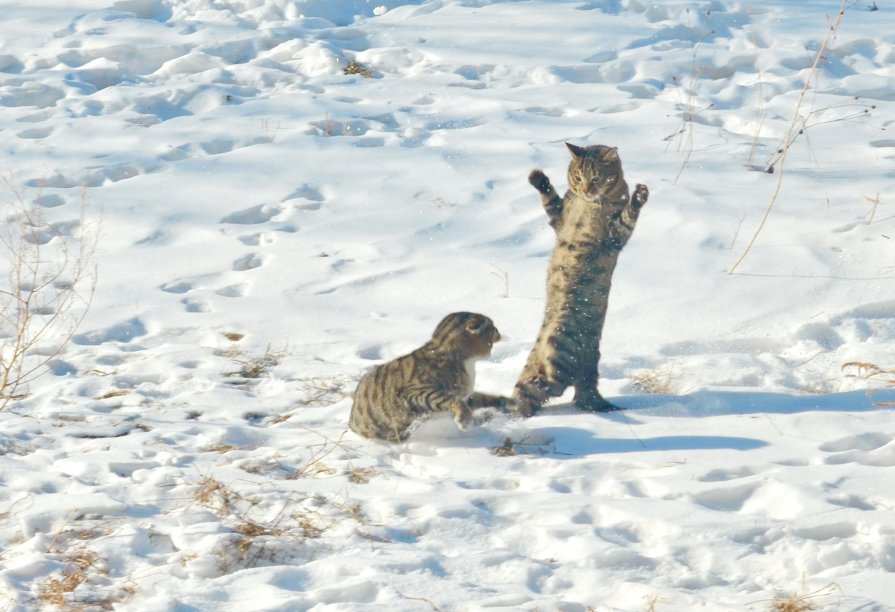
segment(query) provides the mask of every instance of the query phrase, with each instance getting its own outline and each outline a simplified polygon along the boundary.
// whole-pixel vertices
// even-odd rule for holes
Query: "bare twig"
[[[69,235],[44,220],[38,205],[28,203],[9,175],[1,179],[12,196],[12,200],[0,203],[4,210],[5,222],[0,233],[0,266],[4,266],[8,281],[0,287],[0,410],[6,408],[10,402],[21,399],[28,384],[45,373],[48,365],[61,354],[89,310],[96,287],[96,270],[93,262],[99,230],[86,223],[86,208],[82,203],[79,220],[72,225],[76,228],[75,235]]]
[[[731,268],[728,274],[733,274],[748,255],[765,226],[780,193],[785,173],[785,161],[794,138],[797,134],[797,126],[803,121],[800,111],[805,98],[810,89],[819,65],[829,44],[835,37],[845,13],[846,0],[841,0],[839,11],[822,42],[811,67],[793,113],[793,117],[784,140],[779,161],[774,167],[777,175],[777,179],[774,191],[763,216],[755,232],[741,255]]]

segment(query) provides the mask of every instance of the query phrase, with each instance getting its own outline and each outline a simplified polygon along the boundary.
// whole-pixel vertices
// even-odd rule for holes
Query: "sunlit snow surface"
[[[423,0],[74,0],[0,0],[0,167],[7,183],[0,200],[32,203],[42,212],[51,246],[98,227],[98,285],[91,310],[67,349],[0,417],[0,610],[67,609],[166,610],[401,610],[682,611],[767,610],[777,598],[802,594],[818,610],[881,611],[895,609],[895,424],[890,393],[848,362],[895,368],[895,112],[895,8],[887,2],[851,2],[814,73],[812,67],[837,13],[839,2],[719,2]],[[488,419],[465,433],[445,417],[425,423],[404,445],[379,444],[347,432],[351,390],[365,369],[420,346],[447,312],[471,309],[492,316],[504,338],[477,371],[481,390],[509,394],[540,326],[552,232],[526,174],[538,166],[565,190],[566,142],[618,145],[629,184],[647,183],[652,194],[616,270],[602,347],[601,390],[627,410],[605,415],[577,414],[565,398],[530,420]],[[755,234],[778,185],[777,201],[736,274],[728,274]],[[784,162],[777,155],[796,116],[799,129]],[[370,78],[342,73],[352,59],[370,71]]]

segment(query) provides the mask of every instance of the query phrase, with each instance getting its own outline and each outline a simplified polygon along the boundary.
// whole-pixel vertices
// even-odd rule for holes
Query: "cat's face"
[[[476,313],[468,312],[456,312],[448,315],[443,319],[434,332],[433,337],[440,345],[458,347],[468,356],[478,358],[486,358],[490,356],[493,344],[501,338],[500,334],[490,317]]]
[[[603,196],[613,191],[622,179],[622,170],[619,156],[616,148],[599,145],[587,147],[579,147],[566,143],[572,155],[572,160],[569,167],[568,180],[570,190],[580,197],[590,202],[599,202]]]
[[[501,336],[493,322],[489,317],[482,315],[475,315],[467,321],[465,329],[469,343],[477,349],[475,355],[485,357],[490,357],[493,346],[493,344],[500,340]]]

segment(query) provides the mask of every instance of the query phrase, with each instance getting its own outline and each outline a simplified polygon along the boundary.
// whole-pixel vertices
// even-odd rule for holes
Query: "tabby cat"
[[[541,200],[558,239],[550,261],[547,283],[547,306],[541,330],[515,387],[516,410],[523,416],[530,416],[539,410],[549,397],[559,397],[570,385],[575,387],[575,404],[580,410],[603,411],[616,409],[597,390],[600,340],[607,309],[611,279],[620,252],[630,237],[642,207],[648,199],[648,187],[638,184],[632,199],[625,181],[617,148],[599,145],[582,148],[566,143],[572,157],[568,172],[569,189],[561,200],[545,173],[536,169],[529,174],[529,181],[541,195]]]
[[[429,341],[411,353],[376,367],[362,377],[355,392],[349,423],[350,428],[359,435],[396,442],[405,440],[409,436],[416,421],[437,412],[450,412],[461,430],[469,429],[473,420],[472,409],[483,407],[495,407],[505,409],[512,405],[512,399],[474,392],[475,372],[475,361],[489,358],[494,343],[500,339],[500,334],[490,318],[480,314],[468,312],[456,312],[446,316],[438,325]]]

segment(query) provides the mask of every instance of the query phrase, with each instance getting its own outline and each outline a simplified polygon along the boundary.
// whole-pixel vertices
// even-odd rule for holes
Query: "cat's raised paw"
[[[632,202],[637,208],[641,207],[646,204],[649,196],[649,191],[647,186],[643,184],[638,184],[635,186],[634,193],[632,198]]]
[[[528,179],[530,184],[541,193],[547,193],[552,188],[549,178],[539,169],[535,169],[530,172]]]

